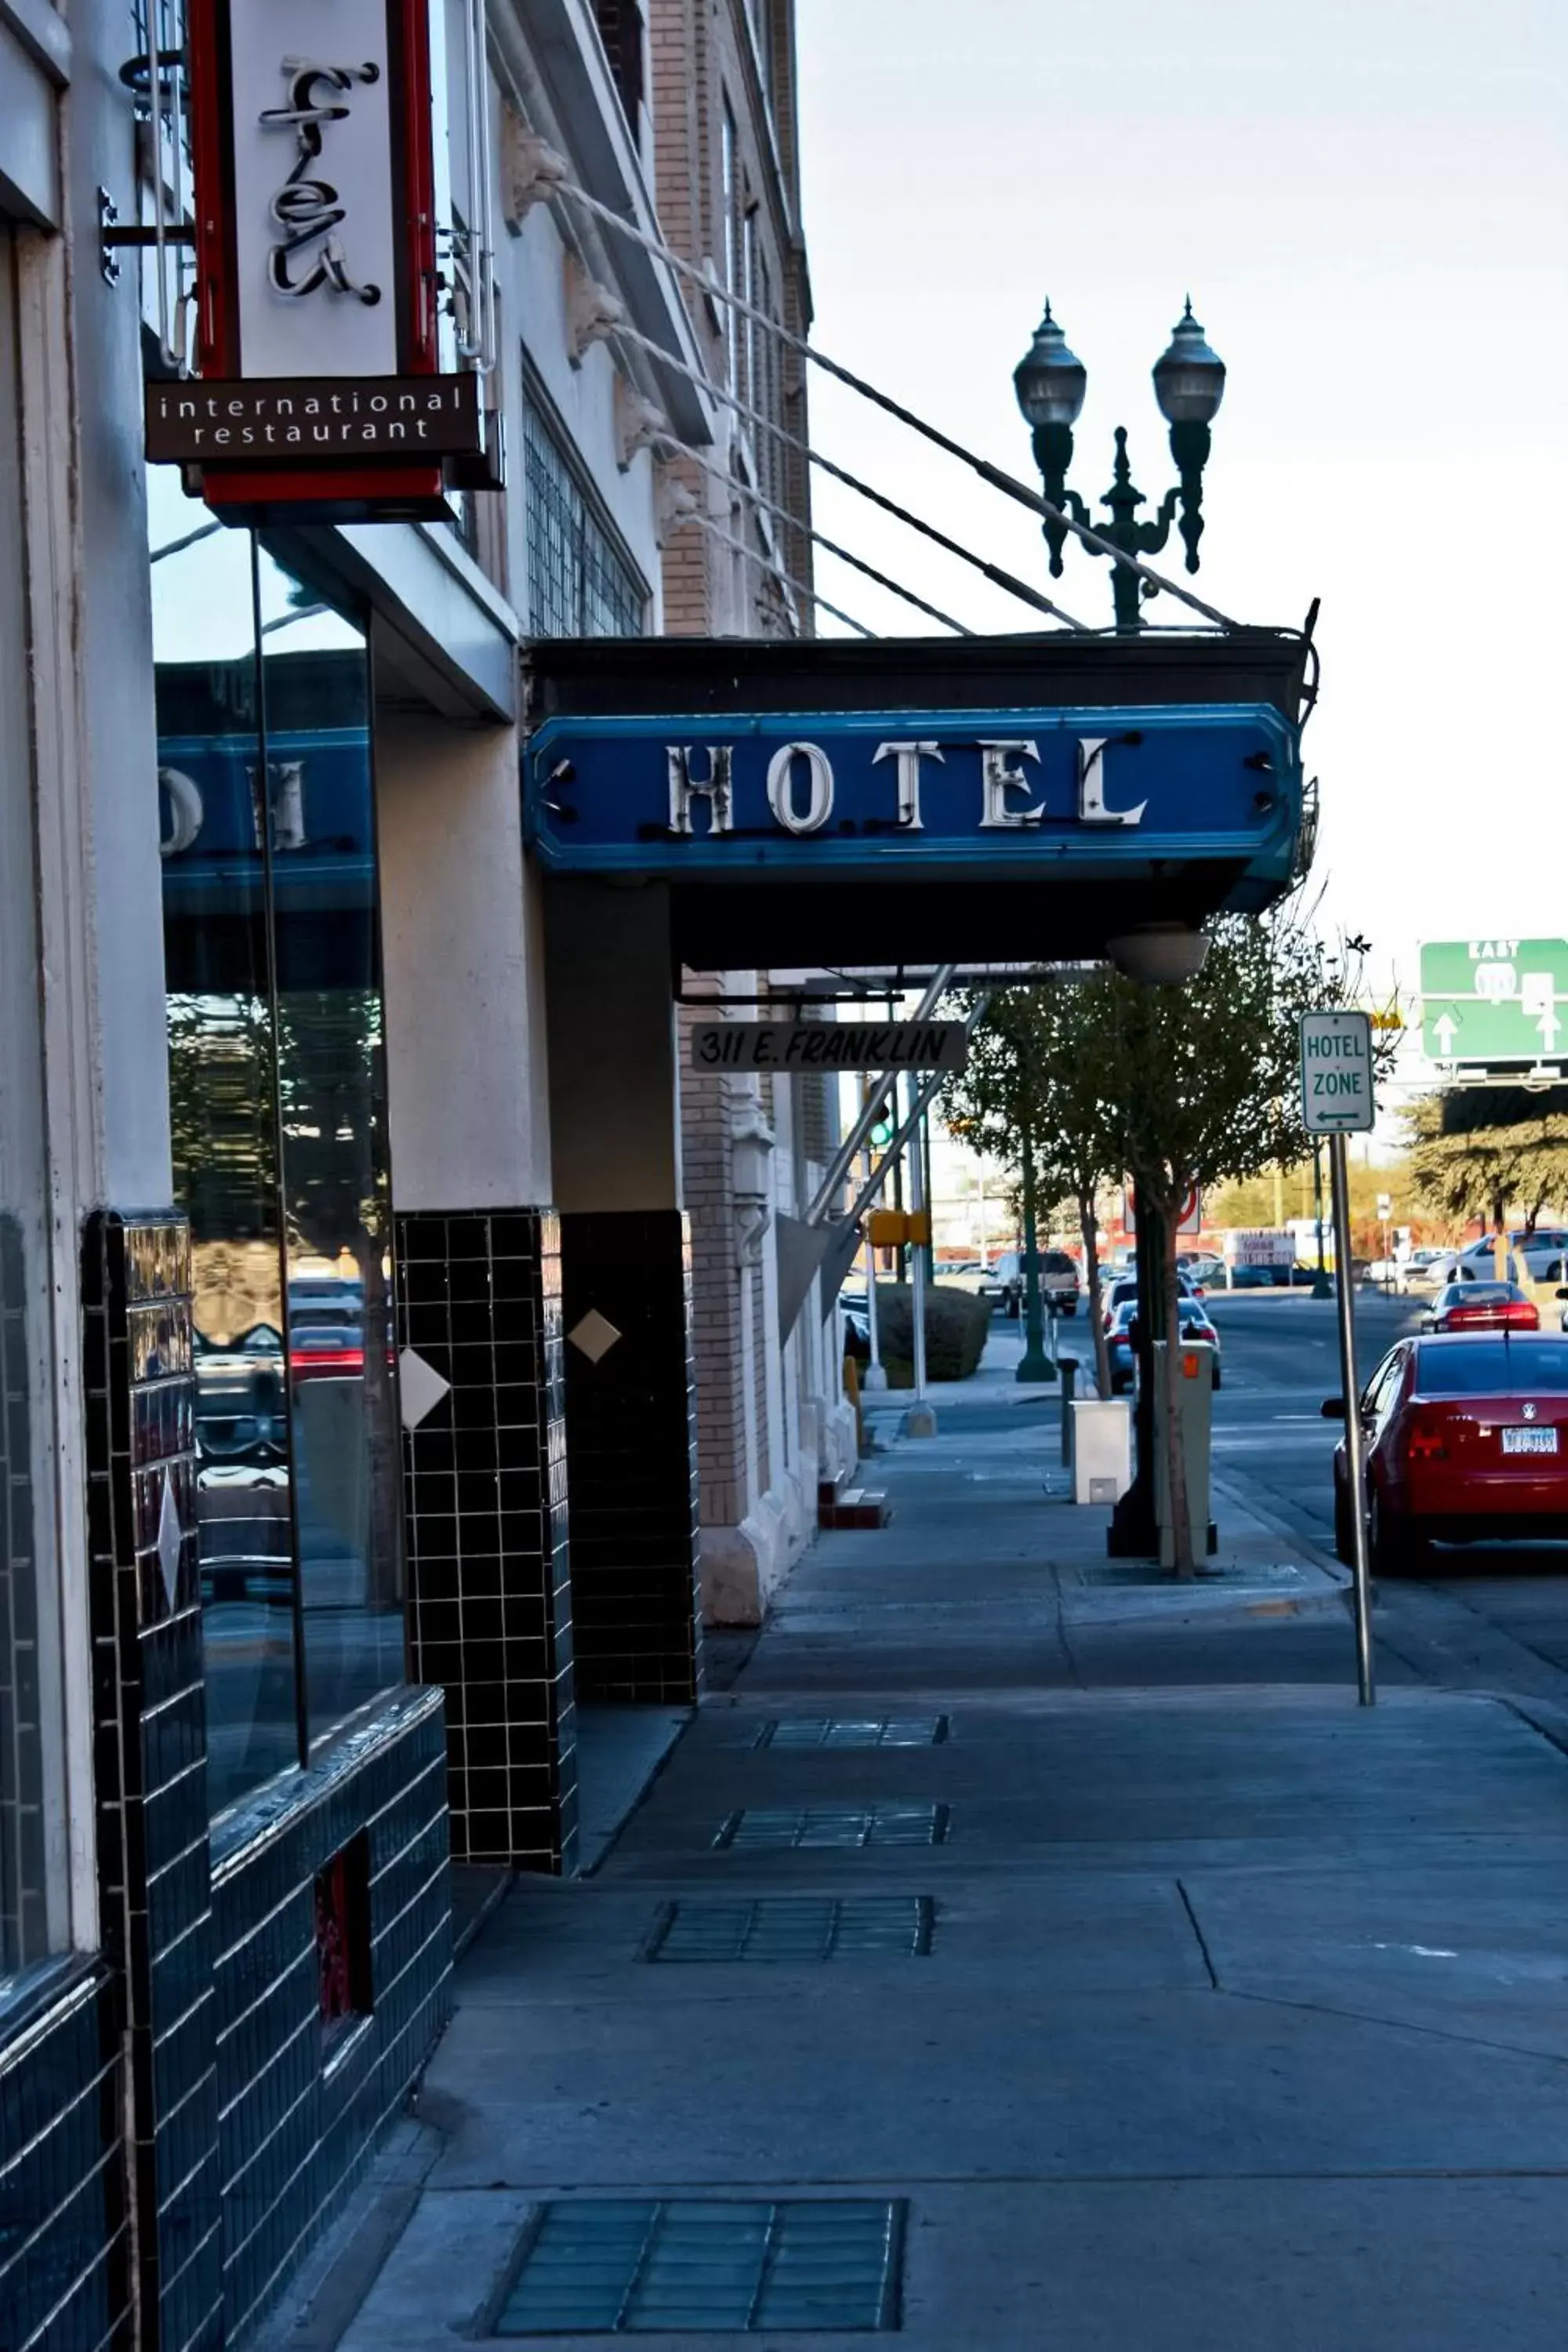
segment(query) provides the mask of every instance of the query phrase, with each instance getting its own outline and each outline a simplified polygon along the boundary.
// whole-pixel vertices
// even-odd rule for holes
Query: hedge
[[[992,1325],[992,1307],[966,1290],[927,1286],[924,1321],[928,1378],[933,1381],[970,1378],[979,1365]],[[908,1285],[878,1282],[876,1294],[879,1353],[891,1388],[912,1386],[913,1305],[911,1289]]]

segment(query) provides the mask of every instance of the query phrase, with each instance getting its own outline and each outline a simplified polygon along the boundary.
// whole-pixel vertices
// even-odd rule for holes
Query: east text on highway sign
[[[1532,1063],[1555,1057],[1568,1044],[1568,940],[1483,938],[1477,940],[1423,943],[1420,951],[1423,1048],[1428,1058],[1440,1063]]]
[[[1301,1013],[1300,1024],[1303,1123],[1310,1133],[1342,1133],[1371,1130],[1376,1122],[1373,1084],[1372,1030],[1369,1017],[1364,1012],[1325,1010]]]

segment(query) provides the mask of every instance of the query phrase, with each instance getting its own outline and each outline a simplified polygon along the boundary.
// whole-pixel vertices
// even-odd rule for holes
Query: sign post
[[[1370,1018],[1365,1013],[1326,1011],[1302,1013],[1300,1027],[1303,1121],[1309,1134],[1329,1136],[1335,1268],[1353,1570],[1359,1699],[1365,1707],[1375,1704],[1365,1489],[1365,1452],[1355,1353],[1346,1133],[1371,1130],[1375,1121]]]

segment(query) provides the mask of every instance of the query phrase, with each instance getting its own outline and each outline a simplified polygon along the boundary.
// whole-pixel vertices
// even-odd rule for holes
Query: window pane
[[[391,1326],[390,1223],[368,654],[364,635],[261,552],[259,560],[266,730],[272,818],[278,1039],[295,1486],[309,1725],[313,1738],[404,1675],[400,1439]]]
[[[0,221],[0,1977],[68,1943],[61,1767],[62,1713],[58,1622],[41,1601],[58,1589],[52,1547],[53,1426],[43,1106],[33,838],[34,803],[27,687],[27,631],[21,533],[20,446],[12,234]]]
[[[1420,1348],[1415,1389],[1423,1396],[1568,1393],[1568,1343],[1544,1339],[1512,1340],[1500,1334],[1489,1339],[1458,1340]]]
[[[536,637],[642,635],[646,592],[589,504],[542,412],[525,390],[523,399],[524,485],[530,629]]]
[[[196,1350],[197,1509],[207,1688],[209,1800],[215,1811],[300,1759],[289,1432],[285,1377],[276,1080],[268,915],[268,881],[258,788],[260,751],[250,542],[246,533],[221,530],[166,556],[159,551],[200,528],[204,510],[183,499],[172,469],[149,469],[170,1040],[171,1118],[176,1200],[191,1218]]]

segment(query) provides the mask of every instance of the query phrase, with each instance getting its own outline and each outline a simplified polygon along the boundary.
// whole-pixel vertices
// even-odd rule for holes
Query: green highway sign
[[[1423,1048],[1428,1058],[1440,1063],[1498,1064],[1549,1061],[1568,1051],[1568,940],[1493,938],[1423,943],[1420,950]]]

